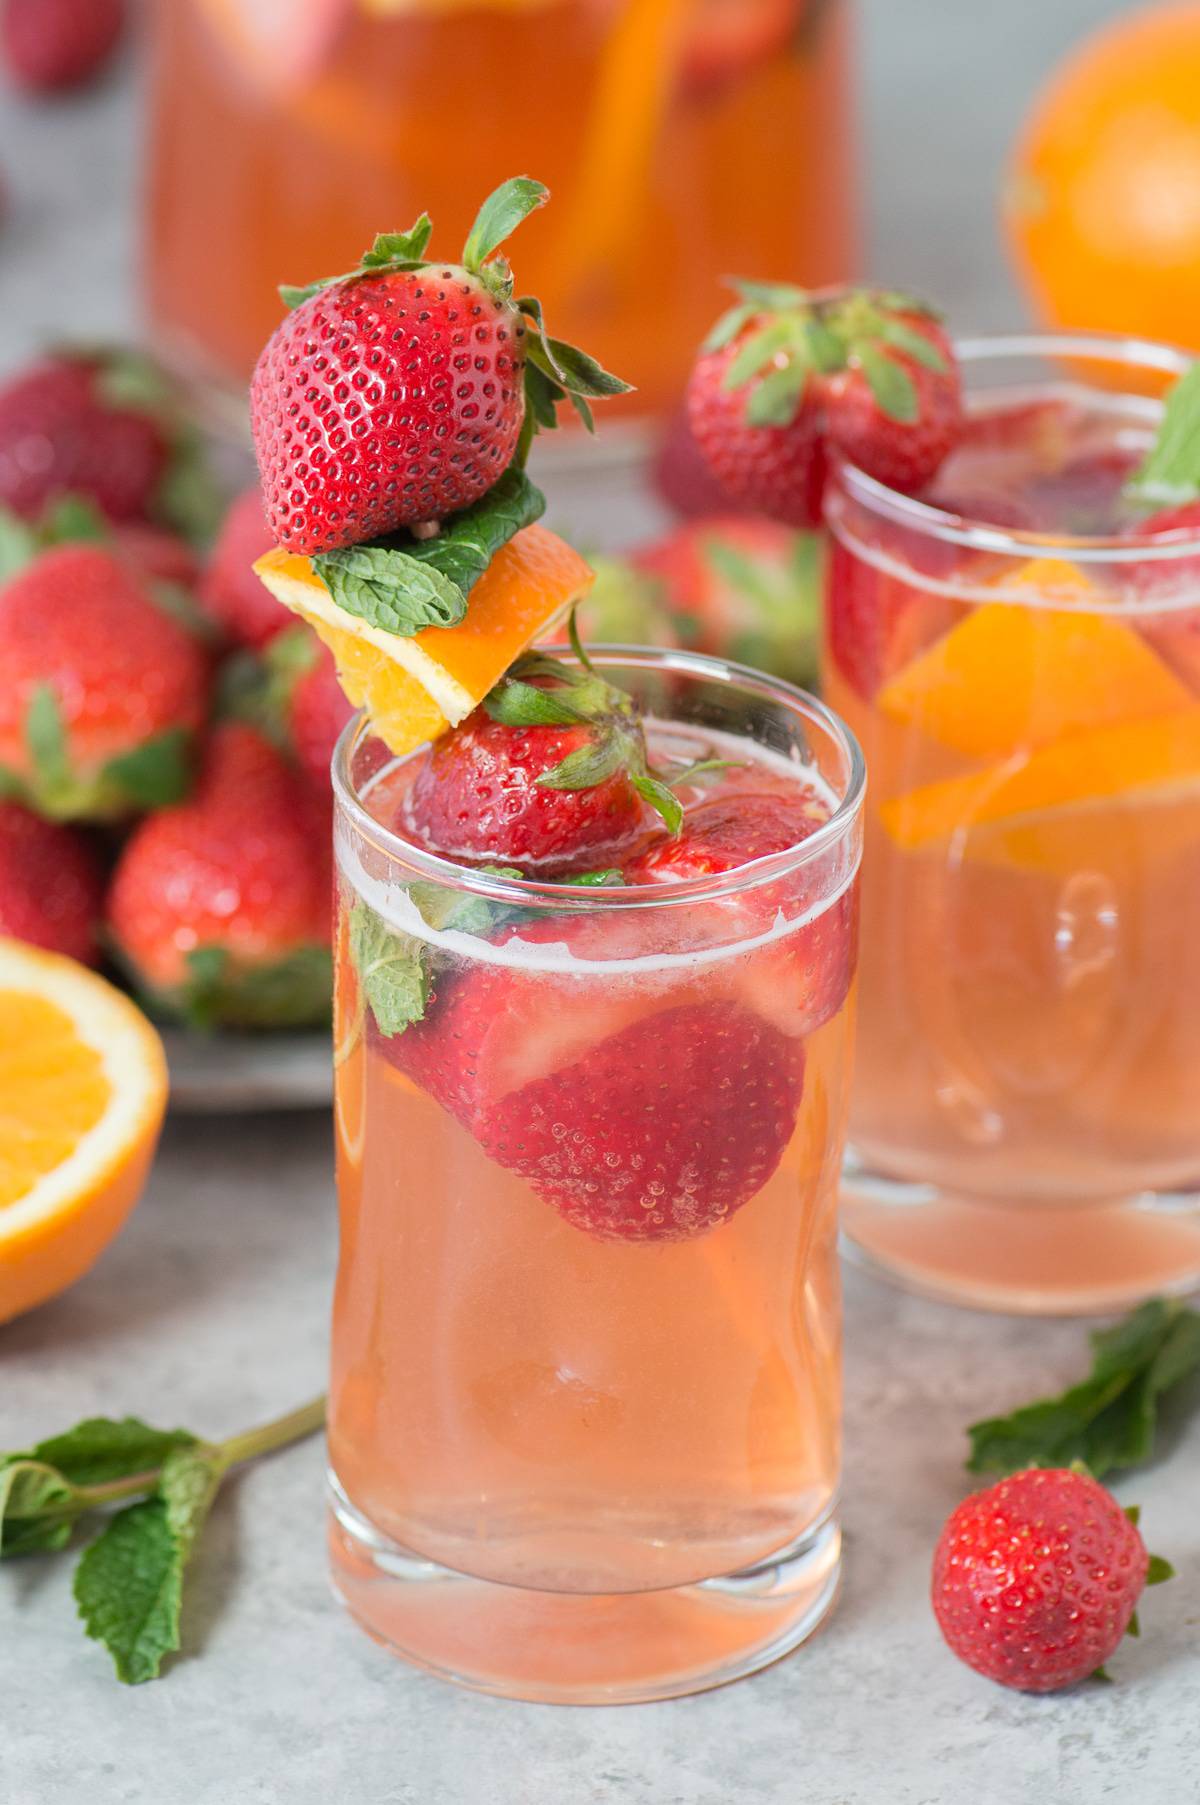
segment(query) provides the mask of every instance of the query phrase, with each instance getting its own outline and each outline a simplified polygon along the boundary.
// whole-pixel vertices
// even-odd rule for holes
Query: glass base
[[[645,1702],[706,1690],[752,1673],[789,1653],[815,1631],[834,1605],[840,1574],[842,1537],[832,1513],[771,1559],[736,1575],[664,1591],[609,1595],[551,1593],[481,1581],[419,1558],[380,1534],[352,1505],[332,1475],[329,1540],[333,1584],[342,1601],[370,1635],[401,1657],[439,1676],[483,1692],[533,1702],[594,1705]]]
[[[844,1252],[855,1261],[921,1295],[975,1308],[1018,1314],[1070,1315],[1117,1312],[1157,1295],[1187,1293],[1200,1286],[1200,1193],[1065,1205],[985,1201],[886,1179],[849,1164],[841,1186],[841,1223]]]

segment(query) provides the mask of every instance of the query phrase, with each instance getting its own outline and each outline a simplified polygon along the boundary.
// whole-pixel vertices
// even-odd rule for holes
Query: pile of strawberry
[[[256,490],[233,503],[207,560],[194,549],[213,512],[211,494],[177,403],[156,372],[139,357],[88,352],[50,355],[0,387],[0,931],[91,963],[110,959],[161,1014],[202,1022],[252,1026],[296,1025],[326,1018],[330,999],[329,759],[333,741],[349,713],[325,653],[260,586],[248,566],[271,543]]]

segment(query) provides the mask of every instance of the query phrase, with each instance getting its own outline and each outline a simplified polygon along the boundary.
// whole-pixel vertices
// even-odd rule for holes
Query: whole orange
[[[1057,71],[1038,99],[1015,148],[1005,192],[1004,217],[1009,243],[1038,313],[1049,323],[1140,334],[1200,349],[1200,3],[1140,7],[1084,42]]]

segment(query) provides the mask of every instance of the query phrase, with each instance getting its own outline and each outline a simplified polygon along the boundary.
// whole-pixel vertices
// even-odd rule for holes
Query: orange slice
[[[161,1041],[130,999],[72,960],[0,938],[0,1323],[55,1295],[82,1276],[116,1234],[140,1195],[162,1122],[167,1094],[167,1072]]]
[[[940,848],[946,856],[1066,873],[1121,864],[1131,849],[1155,856],[1200,844],[1200,705],[1150,719],[1110,725],[998,763],[982,771],[927,785],[881,804],[879,818],[894,844],[907,851]]]
[[[877,705],[892,720],[919,727],[927,736],[969,757],[999,759],[1021,747],[1040,747],[1069,734],[1191,706],[1195,698],[1139,633],[1119,619],[1099,611],[991,602],[982,604],[883,686]],[[1034,560],[1005,585],[1035,588],[1040,596],[1082,596],[1093,587],[1075,565],[1059,560]]]
[[[394,753],[403,754],[460,722],[485,696],[521,652],[539,638],[592,586],[593,572],[577,552],[545,527],[536,524],[522,530],[495,554],[487,570],[470,591],[466,617],[454,628],[429,628],[409,638],[387,633],[348,613],[335,602],[307,559],[278,549],[259,559],[254,568],[273,596],[310,623],[333,653],[342,687],[355,706],[365,708],[376,731]]]

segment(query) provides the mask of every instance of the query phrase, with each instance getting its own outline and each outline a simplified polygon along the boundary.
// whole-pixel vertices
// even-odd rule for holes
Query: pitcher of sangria
[[[476,194],[516,168],[538,177],[556,193],[553,211],[529,225],[522,272],[561,332],[636,383],[635,410],[660,415],[681,391],[691,353],[712,318],[722,276],[748,268],[817,286],[846,278],[855,259],[848,129],[848,21],[845,0],[162,0],[150,10],[153,49],[144,276],[150,324],[162,350],[193,376],[232,389],[245,378],[278,315],[277,282],[351,268],[382,222],[405,224],[426,206],[451,242],[464,237]]]

